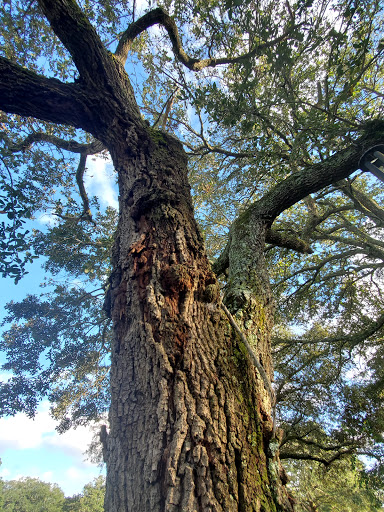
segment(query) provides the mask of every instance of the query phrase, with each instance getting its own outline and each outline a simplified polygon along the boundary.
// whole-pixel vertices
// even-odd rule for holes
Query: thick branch
[[[300,238],[291,236],[276,230],[269,229],[266,234],[266,242],[277,246],[293,250],[300,253],[307,254],[312,254],[313,251],[308,243]]]
[[[356,208],[357,209],[377,221],[379,221],[380,226],[384,221],[384,210],[371,198],[357,188],[353,186],[349,181],[345,180],[337,184],[340,190],[352,200]]]
[[[166,30],[170,38],[175,56],[184,66],[193,71],[199,71],[207,67],[214,67],[219,65],[230,64],[244,61],[250,58],[260,54],[266,49],[276,45],[288,37],[295,27],[291,27],[280,36],[270,41],[257,45],[250,51],[237,57],[213,58],[199,60],[191,57],[184,51],[177,27],[173,19],[161,8],[157,8],[147,13],[129,26],[122,36],[117,47],[115,54],[123,64],[125,63],[133,40],[144,31],[156,24],[162,25]]]
[[[323,162],[306,167],[302,170],[291,175],[276,186],[260,200],[253,204],[245,214],[263,218],[271,223],[278,215],[304,198],[308,195],[321,189],[331,184],[347,177],[359,168],[359,160],[366,149],[376,144],[384,142],[384,122],[377,131],[367,136],[363,136],[352,145],[336,153]]]
[[[323,162],[318,163],[305,167],[300,171],[294,173],[279,183],[259,200],[254,203],[237,218],[231,226],[228,243],[223,256],[219,258],[214,270],[221,273],[226,269],[229,263],[228,254],[236,230],[246,225],[249,226],[249,233],[254,225],[261,222],[270,227],[275,219],[284,211],[309,195],[331,184],[346,178],[359,168],[359,162],[362,155],[368,148],[384,142],[384,121],[374,121],[366,125],[366,133],[350,146],[336,153]]]
[[[108,52],[102,43],[95,29],[91,24],[86,16],[74,0],[38,0],[38,2],[55,33],[70,53],[77,68],[82,78],[86,80],[89,78],[92,80],[98,75],[105,76],[105,62],[110,60]]]
[[[66,124],[89,131],[90,126],[81,86],[77,84],[65,84],[56,79],[47,78],[26,69],[10,61],[4,57],[0,57],[0,109],[8,113],[37,118],[42,120],[60,124]]]

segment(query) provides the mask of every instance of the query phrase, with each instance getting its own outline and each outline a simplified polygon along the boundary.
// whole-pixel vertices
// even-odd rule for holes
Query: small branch
[[[85,220],[91,222],[96,226],[96,222],[93,220],[91,211],[90,209],[88,196],[85,188],[83,179],[84,173],[86,169],[86,165],[87,155],[81,153],[78,167],[76,173],[76,181],[78,186],[79,194],[81,198],[83,205],[83,210],[80,216],[64,215],[57,211],[53,214],[64,220],[73,221]],[[89,244],[88,241],[86,245],[91,245],[96,246],[93,244]]]
[[[8,148],[11,152],[25,151],[31,147],[34,143],[45,142],[52,144],[58,148],[75,153],[80,153],[86,155],[91,155],[99,153],[105,149],[105,147],[100,141],[96,140],[89,144],[80,143],[74,140],[68,141],[55,136],[40,132],[30,134],[23,140],[17,144],[9,145]]]
[[[168,118],[175,99],[179,90],[178,86],[168,97],[165,103],[162,108],[160,113],[155,121],[151,127],[156,128],[160,122],[161,118],[163,117],[161,124],[162,129],[165,130],[166,124]]]
[[[251,51],[236,57],[203,59],[201,60],[189,57],[183,48],[177,27],[174,20],[161,8],[157,8],[144,15],[135,22],[131,24],[123,34],[118,44],[115,55],[124,65],[132,44],[133,40],[137,37],[144,31],[156,24],[162,25],[166,30],[171,41],[174,54],[177,59],[185,66],[192,71],[199,71],[207,67],[214,67],[219,65],[230,64],[244,61],[261,53],[266,49],[274,46],[289,37],[290,33],[299,26],[292,26],[280,36],[270,41],[255,46]]]
[[[162,129],[165,130],[167,121],[175,100],[179,91],[179,88],[177,88],[172,94],[170,98],[169,98],[167,102],[165,112],[162,121]]]
[[[355,441],[348,441],[342,444],[332,445],[327,446],[317,442],[309,439],[305,439],[304,436],[300,436],[294,437],[292,436],[288,438],[287,437],[286,442],[291,441],[297,441],[298,443],[302,443],[308,446],[312,446],[319,449],[319,450],[331,452],[329,451],[340,451],[345,448],[350,447],[347,449],[356,448],[359,444]]]
[[[374,89],[367,87],[364,86],[363,89],[368,92],[375,94],[380,97],[383,98],[384,98],[384,93],[379,92]]]
[[[235,320],[229,311],[226,307],[222,301],[221,306],[229,321],[231,325],[240,337],[245,346],[250,357],[252,362],[256,368],[262,379],[266,390],[270,398],[273,407],[275,403],[275,395],[270,383],[270,382],[264,369],[258,360],[242,331],[240,329]]]
[[[355,449],[349,449],[345,450],[338,451],[332,458],[328,459],[314,455],[308,454],[300,454],[296,452],[280,452],[279,456],[281,460],[284,459],[307,460],[317,461],[321,463],[325,466],[328,467],[335,461],[346,455],[353,453]]]
[[[315,340],[312,338],[301,338],[279,339],[275,342],[281,345],[282,344],[294,344],[303,345],[308,344],[313,345],[317,343],[333,347],[339,344],[346,345],[352,348],[356,347],[360,343],[377,333],[384,325],[384,314],[383,314],[373,321],[365,328],[357,332],[332,336],[332,337]],[[289,378],[293,377],[298,370],[290,374]],[[302,364],[306,365],[309,361],[307,360]],[[319,357],[317,353],[315,357]]]
[[[83,153],[80,155],[80,159],[76,175],[76,181],[79,189],[79,193],[83,203],[83,212],[80,217],[83,218],[94,223],[96,225],[92,218],[92,214],[90,209],[88,196],[85,188],[83,179],[84,173],[86,169],[86,165],[87,155]]]

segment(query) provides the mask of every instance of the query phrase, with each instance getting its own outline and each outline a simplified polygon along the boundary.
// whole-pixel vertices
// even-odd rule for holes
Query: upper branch
[[[127,58],[133,40],[144,31],[156,24],[162,25],[166,30],[171,41],[174,54],[177,59],[190,70],[195,71],[199,71],[207,67],[216,67],[214,66],[240,62],[262,53],[266,49],[275,45],[287,38],[295,27],[291,27],[278,37],[270,41],[254,46],[251,51],[235,57],[199,59],[188,56],[183,47],[175,21],[161,8],[157,8],[147,13],[129,26],[122,36],[117,47],[115,54],[120,60],[124,64]]]
[[[70,53],[77,68],[82,78],[86,80],[89,78],[94,79],[99,73],[103,73],[106,61],[110,60],[108,56],[108,52],[102,43],[95,29],[91,24],[86,16],[74,0],[37,0],[40,6],[55,33]]]
[[[368,148],[384,142],[384,122],[376,121],[374,130],[366,125],[366,133],[350,146],[336,153],[323,162],[318,163],[305,167],[300,171],[294,173],[279,183],[259,200],[255,202],[234,221],[230,229],[228,244],[214,266],[214,271],[221,274],[228,268],[230,249],[234,239],[233,234],[245,225],[249,225],[250,233],[255,223],[262,221],[266,226],[270,227],[276,218],[284,211],[312,193],[341,180],[347,177],[359,168],[359,162],[361,157]],[[269,232],[268,236],[274,235]]]
[[[89,121],[81,86],[77,84],[65,84],[56,79],[49,78],[39,75],[20,66],[5,58],[0,56],[0,109],[8,113],[37,118],[42,120],[60,124],[66,124],[89,131]]]

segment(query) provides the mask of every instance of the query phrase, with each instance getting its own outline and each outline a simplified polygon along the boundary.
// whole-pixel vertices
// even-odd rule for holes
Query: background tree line
[[[36,478],[25,477],[19,480],[5,481],[0,481],[0,510],[7,512],[100,512],[104,511],[104,503],[105,485],[103,477],[98,477],[92,482],[85,485],[82,493],[71,497],[65,497],[64,493],[58,485],[44,482]]]

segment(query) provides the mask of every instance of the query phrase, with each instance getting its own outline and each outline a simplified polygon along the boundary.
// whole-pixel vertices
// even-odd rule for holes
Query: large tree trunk
[[[122,145],[116,145],[112,155],[119,177],[121,211],[113,259],[109,306],[114,325],[115,339],[112,349],[110,432],[104,443],[107,472],[106,510],[110,512],[199,511],[257,511],[290,510],[291,505],[276,474],[276,461],[268,460],[272,426],[269,397],[260,378],[221,309],[217,282],[206,257],[203,241],[194,218],[188,182],[186,157],[179,142],[171,136],[150,130],[135,157],[127,156]]]

